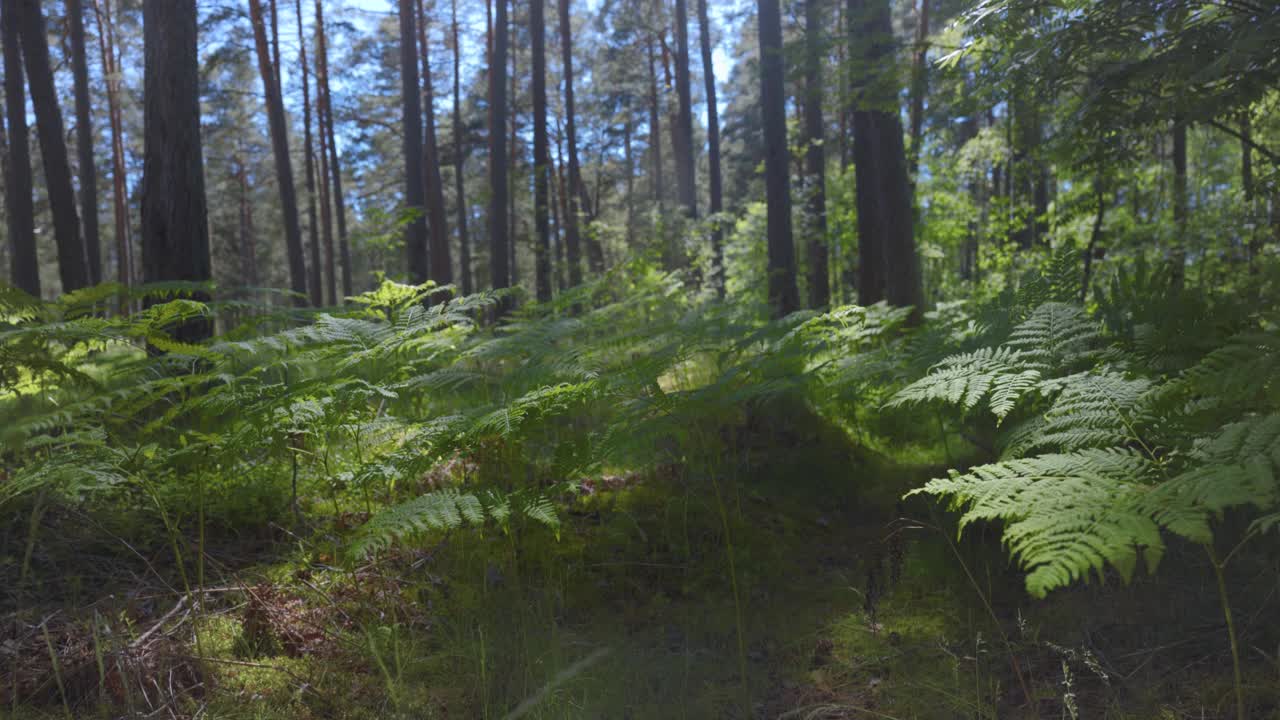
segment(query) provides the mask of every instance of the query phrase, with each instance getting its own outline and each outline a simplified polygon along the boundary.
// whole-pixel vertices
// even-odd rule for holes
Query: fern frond
[[[480,526],[489,518],[506,528],[515,516],[523,516],[558,532],[559,520],[553,503],[546,497],[520,494],[504,495],[492,491],[479,495],[461,492],[451,487],[422,495],[414,499],[385,509],[371,517],[362,527],[346,551],[353,558],[364,557],[388,547],[395,542],[429,532],[446,532],[466,526]]]
[[[991,411],[1001,420],[1012,410],[1023,395],[1034,389],[1041,378],[1040,370],[1027,365],[1020,351],[1007,347],[987,348],[946,358],[932,369],[929,374],[898,392],[886,405],[891,407],[935,401],[961,406],[969,411],[989,396]]]

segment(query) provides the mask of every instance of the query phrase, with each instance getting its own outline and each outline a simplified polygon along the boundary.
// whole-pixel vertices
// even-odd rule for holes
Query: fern
[[[346,550],[353,557],[364,557],[389,547],[392,543],[430,532],[445,532],[458,529],[468,525],[479,526],[491,519],[505,528],[517,517],[525,517],[558,533],[560,523],[552,502],[546,496],[523,494],[502,495],[491,492],[478,495],[447,488],[422,495],[412,500],[385,509],[368,519]]]

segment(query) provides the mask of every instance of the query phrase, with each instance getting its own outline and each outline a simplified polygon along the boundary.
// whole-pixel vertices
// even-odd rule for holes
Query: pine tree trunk
[[[337,306],[342,300],[337,294],[338,277],[333,220],[332,194],[327,147],[327,139],[329,132],[320,100],[320,88],[317,82],[317,105],[316,109],[317,131],[319,138],[318,168],[320,219],[322,242],[324,253],[326,301],[331,305]]]
[[[86,252],[90,282],[95,284],[103,281],[102,273],[97,200],[97,174],[94,153],[94,136],[91,113],[91,98],[89,92],[86,46],[82,0],[66,0],[66,9],[71,50],[74,85],[74,100],[76,116],[77,148],[79,164],[80,202],[83,236]]]
[[[824,307],[830,303],[830,286],[828,273],[827,218],[825,190],[825,123],[823,115],[823,80],[821,72],[825,45],[824,20],[820,0],[805,0],[806,53],[804,113],[806,149],[805,188],[807,202],[808,276],[809,307],[814,308]]]
[[[47,41],[47,28],[40,0],[19,0],[17,17],[24,62],[35,116],[54,230],[62,289],[66,293],[85,287],[91,282],[86,249],[82,239],[64,132],[64,126],[57,95]]]
[[[303,145],[305,184],[307,199],[308,233],[310,261],[309,272],[310,301],[313,306],[320,307],[325,302],[318,222],[316,178],[316,158],[313,140],[312,111],[310,92],[310,70],[308,65],[301,0],[295,0],[295,5],[299,46],[299,65],[302,78],[304,139]],[[273,7],[273,21],[276,15]]]
[[[535,248],[535,292],[538,302],[548,302],[552,299],[551,276],[551,256],[549,218],[549,181],[550,159],[546,120],[547,106],[545,42],[545,0],[530,0],[530,15],[529,22],[532,51],[532,97],[534,157],[534,211],[536,243]]]
[[[141,192],[142,217],[141,230],[144,280],[148,282],[166,281],[207,281],[212,277],[200,129],[200,103],[195,0],[143,0],[145,59],[144,106],[145,124],[144,171]],[[196,341],[210,336],[213,324],[206,320],[192,320],[174,333],[182,341]]]
[[[698,0],[698,10],[703,70],[706,91],[709,174],[709,213],[716,216],[723,211],[723,185],[721,163],[720,132],[710,24],[708,15],[707,0]],[[711,236],[713,271],[712,281],[720,298],[724,298],[725,288],[723,250],[723,233],[719,221],[715,221]]]
[[[461,52],[457,4],[459,0],[451,0],[452,16],[453,84],[453,136],[455,159],[455,189],[457,208],[460,259],[461,291],[465,296],[473,293],[473,279],[470,242],[468,230],[468,206],[466,200],[464,173],[466,155],[463,134],[460,83],[460,72]]]
[[[333,204],[337,219],[338,251],[342,268],[342,297],[352,296],[352,273],[345,204],[342,185],[341,166],[336,143],[336,131],[332,107],[328,68],[327,35],[323,13],[322,0],[316,0],[317,66],[317,81],[324,133],[324,143],[327,147],[332,185]]]
[[[911,84],[911,101],[909,118],[910,124],[910,158],[909,173],[913,189],[917,178],[922,148],[924,101],[928,86],[928,74],[927,57],[929,29],[929,0],[919,0],[915,41],[912,61]]]
[[[449,243],[450,239],[440,165],[434,110],[434,93],[427,30],[427,17],[422,0],[417,0],[419,42],[423,79],[425,134],[424,155],[427,214],[429,226],[429,243],[431,278],[440,286],[453,284],[452,262]]]
[[[107,80],[106,84],[111,135],[112,163],[113,214],[117,261],[117,281],[126,288],[131,285],[134,277],[133,258],[127,189],[122,113],[120,106],[121,82],[115,39],[114,23],[111,16],[110,0],[93,0],[103,67]]]
[[[1174,168],[1173,209],[1173,217],[1176,229],[1176,236],[1171,256],[1172,270],[1173,274],[1172,279],[1175,287],[1181,287],[1184,281],[1187,246],[1188,200],[1187,161],[1187,123],[1176,119],[1173,130],[1173,156],[1172,160]]]
[[[576,137],[576,129],[573,62],[572,53],[572,30],[570,8],[570,0],[559,0],[559,26],[562,45],[562,60],[564,80],[565,124],[565,139],[568,157],[567,180],[568,186],[565,190],[565,208],[564,219],[569,280],[570,285],[576,287],[582,283],[583,275],[581,260],[579,201],[578,189],[581,182]]]
[[[624,110],[626,116],[623,123],[624,141],[625,187],[626,198],[625,203],[626,214],[625,223],[625,241],[628,249],[635,250],[635,221],[634,178],[635,174],[634,155],[632,140],[634,131],[634,124],[629,101],[624,101]]]
[[[695,164],[693,140],[688,32],[687,0],[675,0],[675,33],[676,43],[675,76],[678,106],[675,138],[679,141],[675,147],[677,167],[677,185],[679,201],[688,217],[697,218]]]
[[[405,244],[407,253],[409,275],[413,283],[426,283],[430,278],[423,165],[423,132],[416,41],[414,0],[399,0],[400,62],[402,93],[402,137],[405,171],[405,209],[417,215],[407,227]]]
[[[795,255],[792,235],[789,160],[786,123],[783,45],[779,0],[758,0],[762,119],[765,154],[765,178],[767,198],[768,298],[776,318],[787,315],[799,309]]]
[[[647,42],[647,51],[650,113],[649,118],[649,142],[652,168],[651,181],[652,197],[661,215],[663,211],[665,186],[663,176],[663,164],[661,134],[661,112],[655,62],[655,40],[651,34]]]
[[[259,282],[257,267],[256,237],[254,228],[252,194],[252,189],[249,183],[248,172],[242,160],[238,156],[234,161],[236,168],[235,178],[237,182],[239,198],[239,222],[238,245],[241,279],[249,287],[256,287]]]
[[[298,305],[305,305],[308,297],[307,273],[296,198],[282,97],[268,44],[267,30],[260,0],[248,0],[251,22],[253,26],[259,69],[264,88],[272,146],[285,233],[286,251],[290,272],[291,288],[295,295],[294,302]]]
[[[508,101],[509,130],[510,134],[508,146],[509,150],[510,166],[508,172],[508,260],[510,287],[516,287],[519,283],[517,256],[517,248],[518,244],[516,202],[519,185],[518,181],[519,171],[518,164],[522,154],[518,146],[519,114],[518,103],[519,97],[517,84],[519,76],[518,61],[519,52],[510,52],[510,81]],[[509,37],[513,25],[509,23],[508,29]],[[508,22],[514,23],[513,19],[509,17]]]
[[[8,130],[8,150],[5,167],[5,202],[7,238],[12,248],[10,267],[11,283],[36,298],[41,296],[38,255],[34,227],[33,181],[31,170],[22,57],[17,18],[19,0],[0,0],[0,34],[3,44],[5,107]]]
[[[489,209],[490,278],[492,288],[497,289],[508,288],[510,279],[507,217],[508,161],[505,131],[507,124],[507,67],[508,41],[507,0],[498,0],[492,31],[492,49],[489,68],[490,125],[488,129],[490,198]]]

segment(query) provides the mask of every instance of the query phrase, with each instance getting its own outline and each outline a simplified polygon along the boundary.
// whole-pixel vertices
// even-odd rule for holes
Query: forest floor
[[[7,622],[0,653],[4,665],[3,710],[16,718],[121,716],[227,718],[917,718],[1072,717],[1225,717],[1231,686],[1221,634],[1199,596],[1148,612],[1152,627],[1116,621],[1165,591],[1158,586],[1069,591],[1044,604],[1027,598],[995,542],[979,532],[959,542],[931,525],[929,506],[900,503],[902,493],[953,463],[944,447],[868,451],[812,418],[793,419],[789,432],[756,439],[739,475],[694,481],[677,467],[595,478],[561,501],[561,530],[457,531],[353,565],[335,561],[344,532],[364,519],[360,510],[327,507],[323,498],[303,498],[303,525],[278,520],[257,531],[211,530],[203,541],[205,562],[183,577],[166,565],[164,541],[145,551],[115,547],[116,555],[133,555],[134,576],[96,584],[86,569],[76,604],[34,601]],[[76,574],[94,553],[55,558],[39,550],[32,562]],[[1249,679],[1255,696],[1276,705],[1280,692],[1261,676]],[[1166,646],[1160,622],[1171,615],[1182,618],[1178,646]],[[74,518],[43,518],[43,524],[75,525]],[[49,598],[57,583],[30,593]]]

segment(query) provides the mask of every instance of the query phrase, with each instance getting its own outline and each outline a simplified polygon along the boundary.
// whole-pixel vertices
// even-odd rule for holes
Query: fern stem
[[[1205,548],[1214,569],[1220,602],[1227,629],[1233,666],[1233,678],[1237,720],[1247,720],[1245,700],[1237,634],[1225,579],[1225,563],[1218,560],[1211,546],[1206,544]]]

